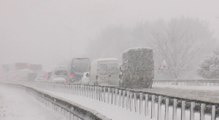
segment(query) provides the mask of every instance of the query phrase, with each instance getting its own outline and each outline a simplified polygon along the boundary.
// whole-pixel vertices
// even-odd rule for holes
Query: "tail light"
[[[69,78],[74,78],[75,76],[75,74],[71,73],[70,75],[69,73]]]

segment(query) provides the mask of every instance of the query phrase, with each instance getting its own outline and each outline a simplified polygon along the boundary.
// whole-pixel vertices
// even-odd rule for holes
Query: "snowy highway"
[[[54,111],[50,108],[47,107],[36,99],[30,94],[29,94],[23,89],[14,88],[11,86],[0,85],[0,120],[65,120],[67,116],[69,120],[68,114],[61,114],[62,110]],[[145,108],[138,107],[136,112],[133,108],[131,112],[129,109],[123,108],[120,106],[109,103],[107,103],[81,95],[75,94],[71,89],[61,88],[45,88],[41,86],[36,86],[34,85],[29,87],[36,89],[35,90],[58,99],[86,108],[96,114],[102,115],[112,120],[153,120],[149,117],[151,114],[151,110],[147,108],[148,112],[146,117],[144,112]],[[182,114],[181,108],[175,110],[174,114],[177,115],[177,118],[173,119],[172,112],[173,114],[173,108],[171,105],[169,108],[169,117],[167,120],[182,120],[181,116]],[[161,104],[160,110],[161,112],[159,120],[164,120],[165,114],[165,106]],[[184,114],[185,114],[185,120],[190,120],[190,111],[186,110]],[[157,116],[158,106],[155,102],[154,111],[154,115]],[[194,113],[195,119],[193,120],[200,120],[200,113]],[[205,120],[212,120],[210,114],[205,114],[204,116]],[[148,108],[152,107],[151,102],[148,102]],[[158,116],[152,119],[157,120]],[[143,102],[142,105],[145,106],[145,102]],[[137,102],[138,106],[141,104]],[[140,112],[140,109],[144,111]],[[213,120],[219,120],[218,119]]]
[[[32,96],[28,94],[23,90],[15,88],[2,85],[0,85],[0,120],[65,120],[64,116],[58,114],[54,112],[50,109],[46,107],[38,101]]]

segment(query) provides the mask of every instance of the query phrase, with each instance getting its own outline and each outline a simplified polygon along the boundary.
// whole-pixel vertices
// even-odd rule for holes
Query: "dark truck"
[[[73,58],[70,64],[69,75],[70,81],[73,82],[80,82],[82,77],[84,76],[82,75],[86,72],[89,72],[90,70],[90,63],[91,63],[89,58]]]

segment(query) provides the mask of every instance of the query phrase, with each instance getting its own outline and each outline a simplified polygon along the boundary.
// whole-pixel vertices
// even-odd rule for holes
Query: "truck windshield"
[[[104,74],[114,74],[118,73],[119,70],[118,65],[119,64],[113,63],[105,63],[107,64],[101,63],[103,64],[99,64],[99,73]]]
[[[77,60],[74,60],[72,66],[72,71],[75,72],[81,73],[88,72],[89,71],[90,63],[88,59],[81,59]]]

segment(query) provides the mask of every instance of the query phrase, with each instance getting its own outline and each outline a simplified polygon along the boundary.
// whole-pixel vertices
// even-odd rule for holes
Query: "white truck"
[[[119,84],[120,79],[119,78],[119,72],[120,74],[119,65],[119,60],[116,58],[104,58],[102,59],[98,59],[93,62],[91,66],[90,77],[91,82],[94,84],[103,85],[118,86]]]

